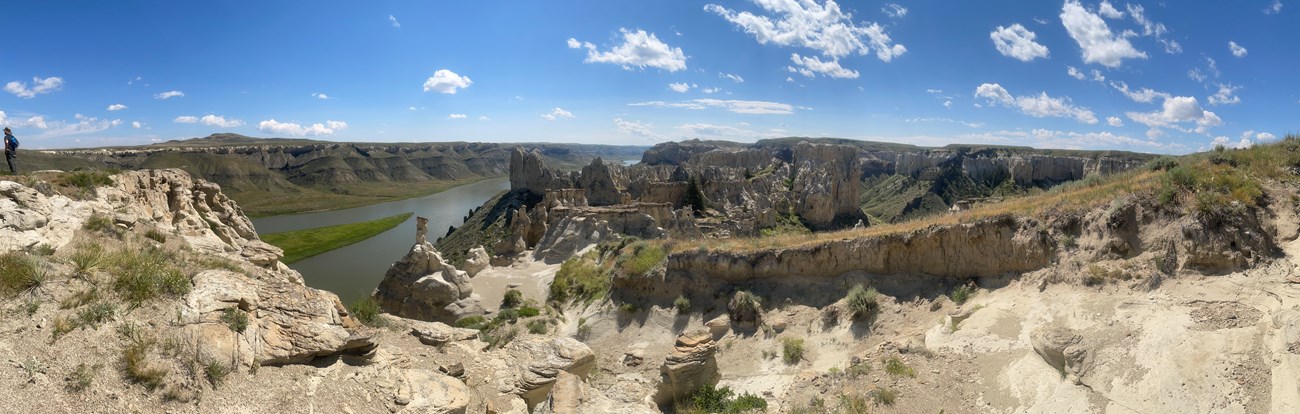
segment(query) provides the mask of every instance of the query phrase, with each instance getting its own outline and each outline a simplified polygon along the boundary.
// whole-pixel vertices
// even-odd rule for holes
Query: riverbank
[[[223,189],[232,199],[236,201],[250,218],[264,218],[276,216],[341,210],[427,196],[445,191],[452,188],[498,177],[491,176],[454,180],[438,180],[419,182],[396,182],[341,184],[327,191],[308,188],[302,191],[282,192],[270,190],[257,190]]]
[[[363,241],[393,228],[410,218],[414,213],[408,212],[375,220],[278,233],[265,234],[261,236],[262,240],[284,250],[284,257],[281,262],[289,264],[330,251]]]

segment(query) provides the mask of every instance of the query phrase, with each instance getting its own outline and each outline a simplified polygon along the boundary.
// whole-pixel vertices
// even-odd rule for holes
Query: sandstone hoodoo
[[[427,240],[427,231],[425,218],[417,218],[417,231],[416,242],[407,254],[391,266],[374,293],[374,297],[380,308],[392,314],[414,319],[450,323],[465,317],[481,315],[485,312],[474,296],[469,273],[457,269],[443,260],[442,256]]]

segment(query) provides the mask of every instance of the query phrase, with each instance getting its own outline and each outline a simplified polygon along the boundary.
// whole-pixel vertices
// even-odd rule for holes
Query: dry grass
[[[672,253],[701,249],[715,251],[748,252],[777,248],[796,248],[814,245],[828,241],[867,238],[909,233],[935,226],[946,226],[975,222],[985,219],[1007,215],[1020,216],[1040,216],[1049,211],[1082,211],[1105,205],[1115,198],[1127,194],[1154,192],[1161,187],[1161,178],[1165,172],[1131,171],[1101,179],[1065,184],[1043,193],[980,206],[960,213],[934,216],[892,224],[820,233],[779,235],[771,237],[697,240],[672,244]]]

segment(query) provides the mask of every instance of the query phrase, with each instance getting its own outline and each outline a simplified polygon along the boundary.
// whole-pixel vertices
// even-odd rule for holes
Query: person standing
[[[16,151],[18,147],[18,141],[12,134],[10,128],[6,127],[3,129],[4,135],[4,149],[5,157],[12,174],[17,176],[16,168],[14,162],[16,155]]]

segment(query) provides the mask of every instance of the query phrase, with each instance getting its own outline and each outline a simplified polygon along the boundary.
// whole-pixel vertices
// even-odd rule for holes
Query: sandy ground
[[[505,292],[510,289],[516,289],[523,293],[525,299],[531,299],[540,304],[545,302],[549,293],[549,286],[561,264],[553,264],[549,265],[543,262],[521,257],[507,266],[492,266],[482,271],[475,276],[471,280],[475,295],[479,296],[482,306],[492,312],[499,310]]]

